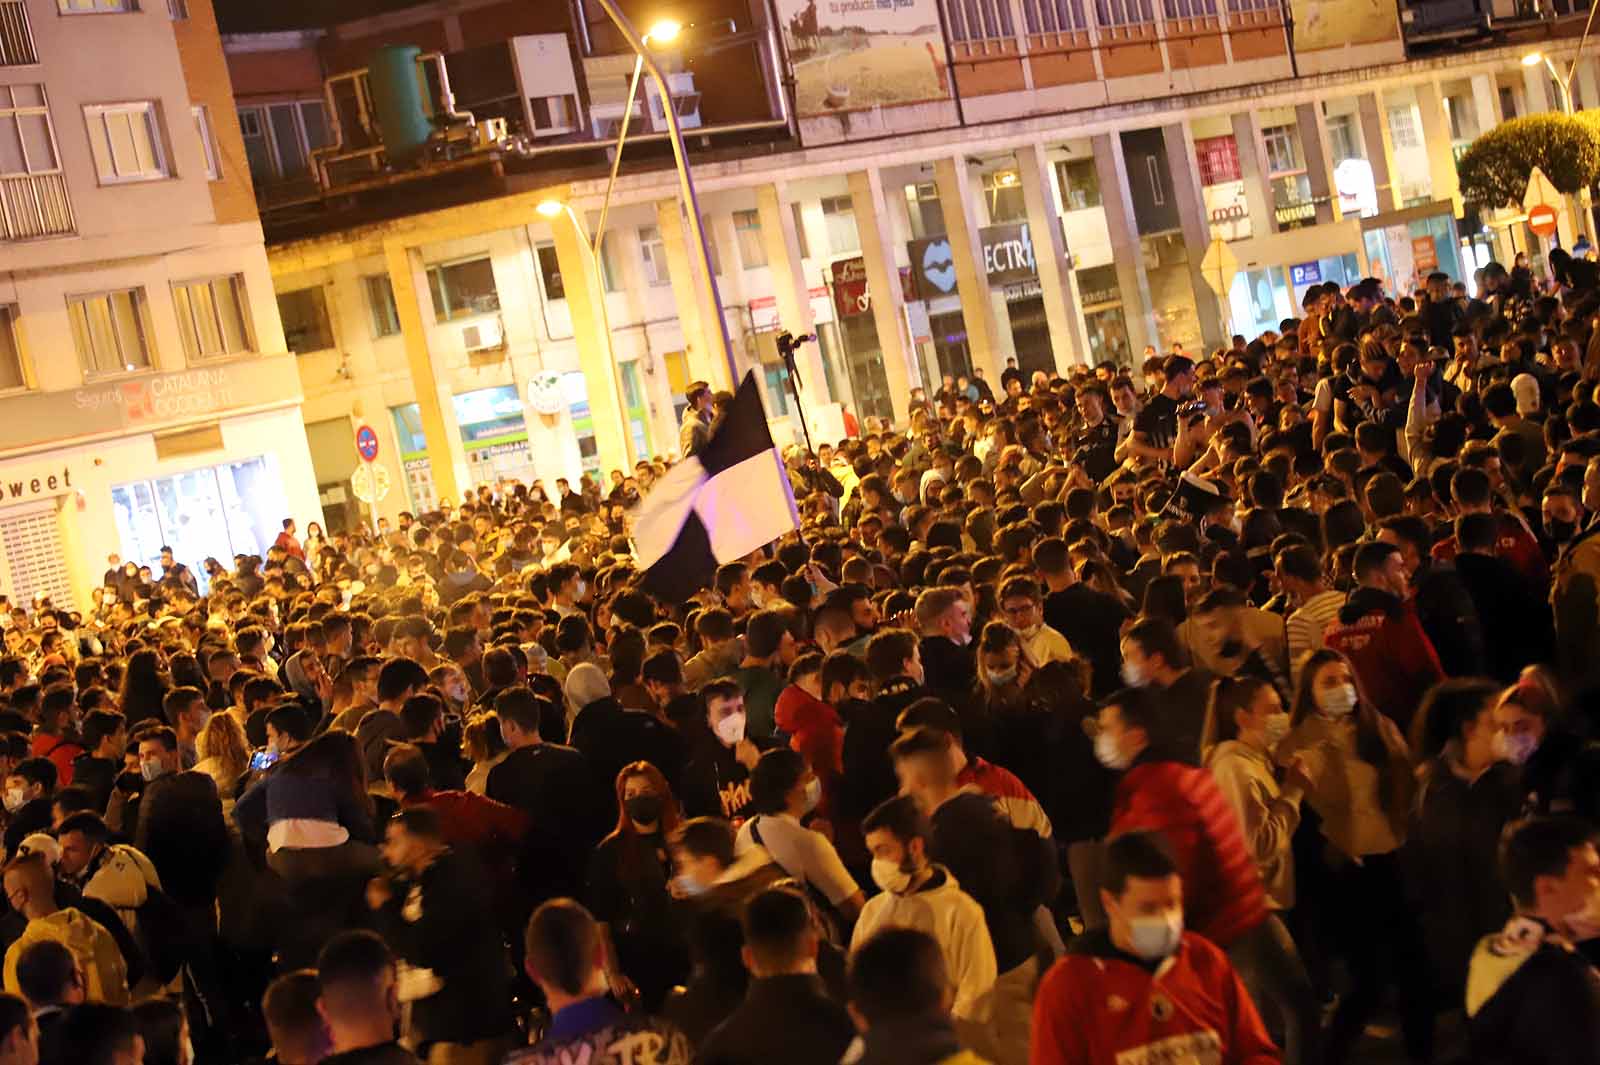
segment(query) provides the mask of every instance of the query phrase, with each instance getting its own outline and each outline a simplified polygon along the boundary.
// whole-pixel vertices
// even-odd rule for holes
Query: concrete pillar
[[[615,468],[632,469],[631,440],[625,425],[619,399],[618,370],[611,344],[611,334],[603,303],[605,294],[597,260],[592,253],[588,231],[574,214],[566,210],[550,221],[559,268],[561,272],[585,384],[602,473]]]
[[[1092,148],[1123,306],[1123,311],[1133,365],[1137,369],[1143,348],[1148,345],[1160,346],[1160,337],[1143,262],[1142,244],[1138,233],[1120,138],[1117,134],[1099,134],[1092,138]]]
[[[1592,57],[1585,57],[1578,60],[1572,87],[1574,97],[1573,104],[1575,110],[1586,110],[1600,107],[1600,84],[1597,84],[1595,65]]]
[[[974,187],[964,156],[938,158],[934,164],[935,181],[957,278],[957,286],[973,365],[991,382],[998,382],[1004,364],[997,317],[984,264],[977,207],[982,193]]]
[[[391,239],[384,242],[385,261],[404,341],[408,367],[422,425],[436,498],[459,503],[463,492],[471,485],[468,466],[452,404],[440,388],[443,377],[436,368],[427,339],[428,324],[421,309],[417,279],[419,264],[411,249],[398,239]]]
[[[1416,85],[1415,90],[1421,121],[1421,130],[1428,156],[1432,196],[1437,200],[1448,198],[1452,201],[1454,215],[1460,217],[1463,207],[1448,120],[1438,82],[1430,81]]]
[[[1397,184],[1393,181],[1394,167],[1394,152],[1381,99],[1377,93],[1366,93],[1359,97],[1360,119],[1366,159],[1371,167],[1380,212],[1395,210],[1401,206]]]
[[[910,389],[920,379],[910,347],[910,337],[905,321],[904,302],[894,253],[887,205],[880,171],[874,169],[849,173],[848,179],[853,212],[859,236],[870,296],[871,310],[884,364],[885,376],[896,424],[903,425],[908,422]]]
[[[1090,364],[1090,354],[1070,251],[1066,245],[1054,188],[1054,173],[1046,151],[1041,144],[1029,144],[1014,152],[1022,187],[1034,256],[1057,372],[1064,376],[1073,365],[1086,366]]]
[[[1488,74],[1477,74],[1470,77],[1470,82],[1477,129],[1480,135],[1497,126],[1503,119],[1500,108],[1498,89],[1495,78]]]
[[[708,381],[714,389],[732,391],[738,383],[730,380],[726,364],[721,356],[718,317],[720,309],[712,309],[707,287],[698,265],[698,255],[690,255],[687,243],[687,231],[679,201],[675,198],[656,202],[657,223],[663,242],[674,300],[684,336],[689,370],[692,379]]]
[[[1251,222],[1251,236],[1260,237],[1276,232],[1272,192],[1263,159],[1259,124],[1253,112],[1235,113],[1231,118],[1244,188],[1247,208]]]
[[[1180,122],[1162,126],[1163,141],[1187,253],[1189,278],[1204,346],[1209,351],[1226,345],[1222,309],[1216,291],[1205,281],[1201,265],[1212,238],[1197,171],[1192,137],[1186,124]]]
[[[797,335],[816,333],[793,213],[783,199],[780,188],[772,183],[756,187],[757,207],[761,234],[779,317],[780,332],[787,331]],[[813,405],[831,403],[818,343],[808,343],[797,352],[796,363],[800,373],[802,401],[809,411]]]
[[[1316,221],[1320,224],[1336,221],[1336,197],[1332,180],[1331,165],[1325,139],[1325,131],[1319,115],[1319,104],[1303,103],[1296,106],[1296,123],[1302,151],[1304,155],[1311,195],[1316,203]]]
[[[1559,103],[1551,88],[1548,72],[1542,63],[1535,65],[1521,67],[1524,85],[1524,93],[1529,114],[1540,113],[1559,109]]]

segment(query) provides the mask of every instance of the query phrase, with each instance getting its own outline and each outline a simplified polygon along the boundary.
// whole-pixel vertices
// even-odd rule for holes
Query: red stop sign
[[[1529,226],[1534,233],[1542,237],[1549,237],[1556,233],[1558,226],[1558,218],[1556,210],[1547,204],[1537,204],[1528,211],[1527,219]]]

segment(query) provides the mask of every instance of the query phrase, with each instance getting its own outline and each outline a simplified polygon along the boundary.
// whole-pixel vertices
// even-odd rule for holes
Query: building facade
[[[330,27],[228,35],[225,43],[268,230],[274,284],[303,385],[312,458],[329,512],[348,499],[355,424],[374,426],[392,487],[379,510],[423,509],[469,485],[506,477],[545,482],[674,451],[686,382],[729,383],[717,334],[726,329],[737,370],[756,369],[778,436],[798,435],[795,396],[774,342],[781,331],[818,336],[801,350],[799,400],[821,436],[840,436],[845,414],[903,419],[912,387],[935,390],[943,376],[1112,362],[1135,366],[1147,347],[1203,352],[1296,315],[1309,285],[1378,275],[1399,291],[1436,268],[1466,282],[1483,262],[1546,250],[1516,212],[1482,212],[1462,204],[1454,161],[1475,136],[1507,117],[1555,109],[1561,92],[1532,50],[1568,71],[1588,10],[1453,5],[1450,11],[1383,0],[907,0],[832,26],[839,5],[724,1],[696,6],[706,32],[658,49],[690,150],[718,299],[700,271],[654,92],[634,104],[622,171],[611,186],[605,149],[617,137],[632,61],[610,28],[574,6],[450,0]],[[407,175],[378,163],[352,181],[337,169],[383,157],[365,108],[366,58],[395,45],[415,45],[423,83],[444,85],[443,110],[505,123],[514,142],[483,181],[433,185],[405,200],[394,184],[428,180],[427,164]],[[1574,107],[1600,106],[1594,57],[1570,65]],[[1235,268],[1207,271],[1220,241]],[[1562,214],[1563,242],[1591,227]]]
[[[47,594],[58,605],[86,609],[112,555],[156,567],[164,544],[199,575],[204,558],[266,551],[287,514],[311,521],[321,517],[300,415],[300,375],[285,345],[228,75],[210,0],[0,0],[0,592],[22,602]]]

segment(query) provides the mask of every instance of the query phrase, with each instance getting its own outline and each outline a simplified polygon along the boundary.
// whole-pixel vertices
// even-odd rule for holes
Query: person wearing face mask
[[[1358,694],[1357,675],[1350,661],[1331,647],[1313,652],[1303,666],[1292,707],[1292,730],[1278,748],[1279,761],[1313,749],[1325,763],[1305,795],[1320,819],[1321,851],[1304,853],[1299,868],[1297,915],[1304,935],[1322,929],[1326,948],[1346,957],[1352,987],[1340,1002],[1327,1037],[1324,1065],[1343,1065],[1390,984],[1398,986],[1406,1050],[1412,1061],[1428,1061],[1432,1056],[1434,1003],[1420,929],[1403,883],[1400,855],[1415,784],[1407,745],[1395,723]]]
[[[1185,897],[1188,885],[1168,843],[1158,832],[1133,832],[1116,836],[1106,846],[1105,873],[1098,895],[1110,923],[1077,938],[1042,980],[1035,1003],[1033,1065],[1111,1065],[1115,1062],[1170,1060],[1216,1061],[1239,1065],[1275,1065],[1281,1060],[1240,978],[1223,952],[1205,937],[1185,928]]]
[[[1096,719],[1096,755],[1107,768],[1124,772],[1116,788],[1109,836],[1136,831],[1160,832],[1171,846],[1184,887],[1190,927],[1220,947],[1259,996],[1258,1000],[1281,1021],[1285,1031],[1286,1062],[1314,1061],[1320,1020],[1315,994],[1286,929],[1271,912],[1263,878],[1240,819],[1211,772],[1186,764],[1162,752],[1162,711],[1157,694],[1147,689],[1128,689],[1109,698]]]
[[[3,801],[7,817],[4,841],[6,853],[15,855],[22,839],[36,832],[48,832],[52,825],[51,801],[57,778],[54,764],[48,758],[30,757],[19,762],[4,779]]]
[[[1121,679],[1128,688],[1150,688],[1157,692],[1168,709],[1163,742],[1168,754],[1198,765],[1200,757],[1200,742],[1213,675],[1203,669],[1191,666],[1173,625],[1165,619],[1146,617],[1137,621],[1123,634],[1121,642]]]
[[[761,846],[796,881],[819,897],[848,924],[859,914],[866,897],[845,868],[832,843],[820,833],[803,825],[801,820],[815,810],[822,793],[821,781],[798,752],[785,747],[763,753],[752,771],[750,779],[755,816],[744,822],[736,839],[736,852],[742,852],[753,846]]]
[[[1463,678],[1444,681],[1430,690],[1418,714],[1413,745],[1420,763],[1416,798],[1412,805],[1406,852],[1412,882],[1428,903],[1421,911],[1421,922],[1440,997],[1458,1002],[1472,951],[1479,939],[1502,926],[1511,913],[1497,876],[1497,845],[1504,825],[1518,816],[1522,801],[1517,768],[1508,762],[1505,732],[1493,713],[1500,690],[1485,679]]]
[[[1067,639],[1059,632],[1044,622],[1042,612],[1042,597],[1038,583],[1027,577],[1011,577],[1002,584],[999,594],[999,605],[1005,621],[1019,637],[1027,662],[1036,669],[1052,662],[1071,662],[1077,657]]]
[[[916,620],[921,633],[920,656],[925,673],[923,682],[933,691],[953,696],[965,696],[972,688],[976,679],[975,657],[972,648],[972,620],[970,606],[960,589],[952,586],[942,586],[927,590],[917,597],[915,609]]]
[[[1411,596],[1410,584],[1399,548],[1387,542],[1364,543],[1355,552],[1353,568],[1358,587],[1352,592],[1333,623],[1325,630],[1325,646],[1348,658],[1364,692],[1378,710],[1404,730],[1409,727],[1414,712],[1427,688],[1445,676],[1431,640],[1423,629]]]
[[[696,727],[689,739],[689,752],[683,778],[685,811],[696,816],[719,816],[731,819],[747,816],[752,808],[750,773],[756,766],[761,751],[746,734],[747,718],[743,693],[735,680],[723,679],[708,683],[700,692],[705,708],[705,728]]]
[[[881,930],[888,927],[909,928],[928,934],[939,944],[954,990],[953,1015],[968,1044],[981,1045],[983,1025],[988,1022],[988,998],[997,977],[995,953],[980,905],[962,889],[951,871],[929,858],[931,828],[911,797],[899,795],[875,808],[861,824],[872,856],[872,877],[880,892],[867,902],[851,934],[852,955]]]
[[[1506,761],[1520,768],[1524,813],[1554,815],[1574,814],[1593,820],[1600,816],[1600,745],[1583,737],[1568,721],[1554,678],[1546,667],[1527,667],[1514,685],[1501,692],[1493,713],[1502,735]]]
[[[1573,944],[1590,932],[1600,905],[1600,856],[1594,844],[1592,823],[1574,818],[1534,818],[1512,825],[1499,849],[1499,871],[1516,911],[1502,931],[1483,937],[1472,955],[1467,980],[1466,1009],[1471,1060],[1540,1063],[1600,1061],[1600,972]]]

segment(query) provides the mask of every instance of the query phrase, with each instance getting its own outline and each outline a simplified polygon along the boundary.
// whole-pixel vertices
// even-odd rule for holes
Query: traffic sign
[[[1538,166],[1531,169],[1523,202],[1524,210],[1531,212],[1537,206],[1543,204],[1559,211],[1562,205],[1562,198],[1560,193]]]
[[[354,469],[350,479],[353,493],[359,501],[368,504],[374,504],[386,497],[390,489],[391,479],[387,467],[379,463],[368,461]]]
[[[1205,280],[1220,297],[1225,297],[1237,272],[1237,259],[1225,240],[1218,238],[1211,242],[1202,260],[1201,270]]]
[[[1541,203],[1533,206],[1527,213],[1528,225],[1535,234],[1544,237],[1549,237],[1555,234],[1558,228],[1558,214],[1555,208],[1547,204]]]
[[[364,424],[357,428],[355,439],[358,452],[364,462],[371,463],[376,459],[379,448],[378,438],[371,426]]]

